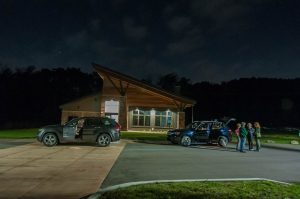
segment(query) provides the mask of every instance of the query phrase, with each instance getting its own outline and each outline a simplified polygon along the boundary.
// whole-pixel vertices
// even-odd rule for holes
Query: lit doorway
[[[117,122],[120,122],[118,121],[119,115],[119,101],[109,100],[111,101],[105,101],[105,117],[107,117],[113,119]]]

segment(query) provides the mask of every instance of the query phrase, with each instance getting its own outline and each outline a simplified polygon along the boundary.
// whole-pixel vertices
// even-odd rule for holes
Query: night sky
[[[0,0],[0,65],[12,67],[26,67],[32,64],[38,68],[78,67],[87,72],[94,71],[90,63],[94,62],[140,79],[153,79],[169,73],[176,73],[181,77],[189,78],[194,82],[208,81],[213,82],[221,82],[243,77],[265,77],[288,78],[300,77],[300,0],[176,0],[172,1],[164,0],[133,0],[129,1],[121,0],[67,0],[25,0]]]

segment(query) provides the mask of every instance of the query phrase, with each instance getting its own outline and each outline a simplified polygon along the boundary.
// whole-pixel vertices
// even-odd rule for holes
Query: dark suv
[[[37,136],[37,140],[41,142],[45,145],[50,147],[55,145],[59,143],[72,142],[91,142],[96,143],[100,146],[108,146],[111,141],[116,141],[120,139],[120,125],[116,121],[109,118],[97,117],[83,117],[77,118],[71,120],[63,125],[51,125],[43,127],[38,130]]]
[[[171,141],[174,144],[180,144],[184,146],[189,146],[192,144],[199,144],[204,142],[207,143],[211,143],[216,142],[221,146],[225,147],[231,139],[231,131],[229,127],[227,125],[228,123],[235,120],[234,118],[230,119],[226,123],[218,121],[196,121],[187,126],[186,129],[177,129],[168,131],[167,136],[167,140]]]

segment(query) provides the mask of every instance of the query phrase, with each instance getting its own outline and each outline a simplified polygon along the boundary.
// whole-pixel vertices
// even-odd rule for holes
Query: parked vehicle
[[[174,144],[180,144],[184,146],[189,146],[193,144],[210,143],[214,143],[214,142],[218,143],[221,147],[226,147],[228,143],[231,139],[231,130],[227,125],[232,121],[236,121],[234,120],[236,119],[232,118],[231,119],[226,122],[226,123],[219,121],[196,121],[187,126],[186,129],[177,129],[171,130],[167,132],[167,140],[171,141]]]
[[[104,147],[110,145],[110,142],[120,140],[120,125],[114,120],[109,118],[99,117],[82,117],[80,118],[75,118],[71,120],[63,125],[51,125],[43,127],[38,130],[37,136],[37,140],[41,142],[45,145],[49,147],[55,146],[60,143],[73,142],[81,143],[84,142],[91,142],[96,143],[100,146]]]

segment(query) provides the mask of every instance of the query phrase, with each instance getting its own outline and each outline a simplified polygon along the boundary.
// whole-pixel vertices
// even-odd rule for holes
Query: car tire
[[[220,136],[218,139],[218,144],[222,147],[226,147],[228,143],[228,138],[224,137],[225,136]]]
[[[181,139],[181,144],[182,146],[186,146],[186,147],[191,145],[191,141],[192,141],[190,137],[188,136],[183,136]]]
[[[58,140],[57,136],[53,133],[46,133],[43,137],[42,141],[45,146],[52,147],[58,144]]]
[[[98,146],[102,147],[106,147],[106,146],[110,145],[111,139],[109,135],[105,133],[100,135],[99,135],[97,139],[97,142]]]

